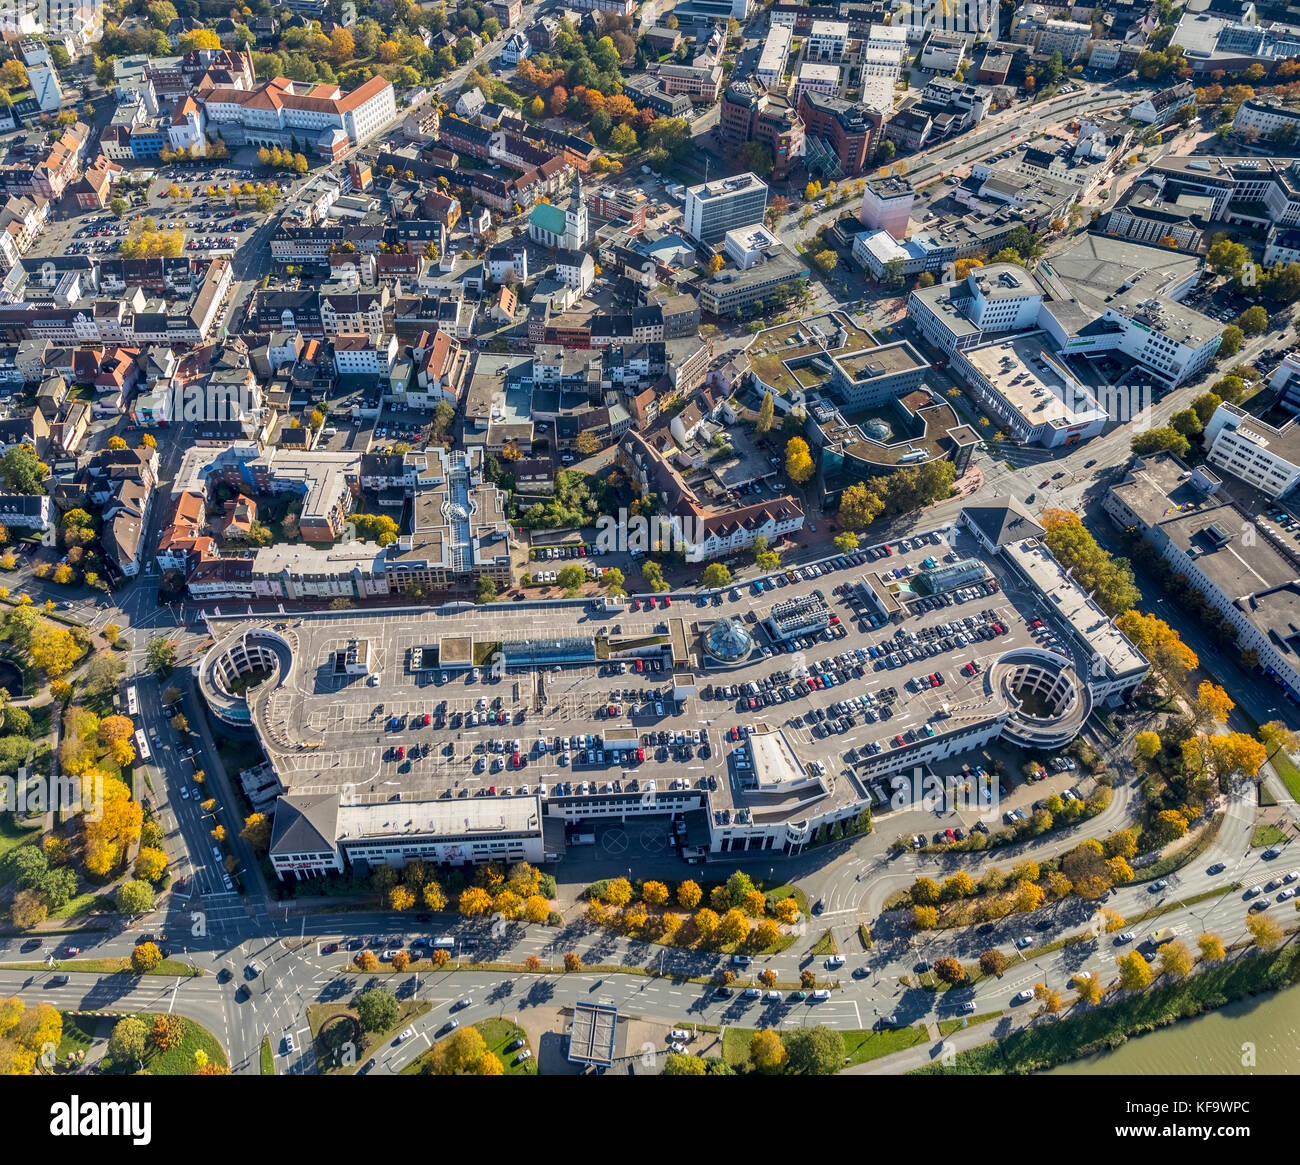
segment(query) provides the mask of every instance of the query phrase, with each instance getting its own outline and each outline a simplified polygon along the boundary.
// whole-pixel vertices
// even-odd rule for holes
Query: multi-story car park
[[[888,776],[955,757],[1000,736],[1034,748],[1057,748],[1073,739],[1096,704],[1126,700],[1146,674],[1147,662],[1046,551],[1038,525],[1016,502],[967,507],[958,524],[714,593],[635,598],[620,612],[580,600],[541,607],[526,604],[209,619],[215,642],[201,666],[200,685],[216,717],[232,731],[256,734],[281,786],[271,858],[280,875],[421,857],[450,863],[564,854],[564,828],[646,817],[675,818],[674,838],[684,857],[757,850],[786,855],[800,852],[821,825],[850,820],[887,797]],[[830,612],[801,635],[775,640],[761,624],[765,617],[819,608]]]

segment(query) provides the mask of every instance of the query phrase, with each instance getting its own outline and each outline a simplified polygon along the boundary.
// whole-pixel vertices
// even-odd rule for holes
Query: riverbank
[[[946,1063],[935,1063],[915,1070],[915,1074],[962,1075],[1027,1074],[1121,1046],[1129,1039],[1208,1012],[1245,997],[1277,990],[1300,983],[1300,948],[1289,943],[1276,952],[1246,954],[1175,983],[1154,987],[1143,993],[1054,1022],[1043,1022],[1014,1032],[1002,1038],[959,1052]]]

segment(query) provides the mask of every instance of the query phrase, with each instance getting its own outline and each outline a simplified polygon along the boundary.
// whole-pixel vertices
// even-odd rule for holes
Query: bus
[[[147,762],[151,760],[151,753],[145,732],[141,729],[137,729],[134,734],[138,755],[141,760]]]
[[[138,715],[138,700],[137,691],[134,685],[128,687],[127,692],[127,710],[129,716],[134,717]]]

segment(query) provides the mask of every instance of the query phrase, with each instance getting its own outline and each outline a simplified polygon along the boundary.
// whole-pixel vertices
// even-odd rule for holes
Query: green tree
[[[1191,407],[1175,412],[1170,419],[1170,426],[1185,437],[1190,439],[1200,434],[1204,426],[1195,410]]]
[[[787,1073],[793,1075],[833,1075],[844,1065],[845,1049],[844,1039],[840,1031],[820,1025],[810,1028],[798,1028],[782,1034],[787,1054]]]
[[[1268,314],[1265,308],[1257,304],[1247,309],[1239,316],[1235,322],[1245,336],[1254,336],[1263,334],[1268,329]]]
[[[121,913],[129,915],[143,914],[153,909],[155,898],[154,891],[148,882],[134,878],[123,883],[118,887],[115,897],[117,909]]]
[[[736,152],[737,161],[742,168],[755,174],[759,177],[765,179],[772,173],[774,166],[774,158],[770,146],[754,138],[742,143]]]
[[[117,1021],[110,1034],[107,1046],[107,1055],[112,1064],[124,1066],[140,1063],[143,1059],[147,1035],[147,1028],[141,1020],[133,1016],[127,1016]]]
[[[1139,433],[1132,437],[1130,444],[1133,452],[1142,456],[1168,450],[1180,459],[1186,459],[1190,451],[1190,441],[1177,429],[1171,425],[1157,427]]]
[[[557,584],[563,588],[568,596],[572,596],[578,593],[586,578],[585,570],[580,566],[573,563],[562,568],[557,574]]]
[[[1241,328],[1234,324],[1224,328],[1217,351],[1217,355],[1229,357],[1236,355],[1242,345],[1244,334]]]
[[[358,1019],[363,1029],[369,1032],[381,1032],[391,1029],[397,1022],[399,1015],[399,1005],[394,995],[388,990],[377,988],[363,993],[356,1001],[355,1008]]]
[[[1247,248],[1228,239],[1224,238],[1212,244],[1207,253],[1207,266],[1218,275],[1232,277],[1236,277],[1251,260],[1251,255]]]
[[[0,479],[10,492],[29,495],[44,493],[44,482],[49,473],[48,467],[39,461],[33,446],[23,444],[10,447],[0,457]]]
[[[723,563],[710,563],[705,569],[702,579],[702,586],[707,589],[714,589],[727,586],[731,581],[731,572]]]
[[[176,662],[176,654],[174,645],[166,639],[161,637],[154,637],[149,640],[146,646],[146,662],[150,669],[156,673],[164,676],[170,673]]]

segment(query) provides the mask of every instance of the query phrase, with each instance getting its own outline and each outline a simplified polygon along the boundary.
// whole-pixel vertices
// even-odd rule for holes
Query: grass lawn
[[[182,1041],[174,1048],[164,1051],[158,1049],[147,1040],[143,1061],[145,1072],[155,1076],[183,1076],[196,1074],[197,1069],[195,1054],[201,1049],[206,1055],[208,1063],[228,1069],[228,1061],[224,1048],[213,1033],[189,1018],[180,1016],[183,1032]],[[99,1069],[107,1074],[134,1074],[134,1065],[118,1072],[105,1060]],[[135,1016],[149,1029],[159,1013],[139,1013]],[[98,1017],[92,1015],[79,1018],[92,1027]],[[65,1019],[65,1041],[68,1037],[68,1026]]]
[[[859,1029],[842,1030],[848,1063],[858,1064],[908,1049],[924,1041],[927,1037],[923,1027],[908,1027],[890,1031],[878,1031]],[[756,1029],[734,1028],[728,1027],[723,1036],[723,1056],[733,1068],[739,1071],[749,1071],[749,1045]]]
[[[63,906],[51,912],[48,917],[58,919],[73,919],[96,911],[111,912],[115,910],[114,900],[109,896],[93,891],[88,891],[74,897]]]
[[[956,1018],[941,1020],[938,1024],[940,1035],[945,1037],[950,1034],[963,1028],[1002,1017],[1003,1011],[996,1011],[960,1018]]]
[[[1142,882],[1149,882],[1165,876],[1195,861],[1213,844],[1224,820],[1224,812],[1218,812],[1204,828],[1195,842],[1189,846],[1181,848],[1149,865],[1142,867],[1135,881]]]
[[[1251,840],[1252,847],[1263,847],[1278,844],[1284,841],[1286,836],[1285,832],[1275,824],[1261,824],[1256,827]]]
[[[354,1030],[361,1034],[354,1064],[327,1067],[334,1059],[332,1048],[320,1034],[328,1021],[343,1017],[357,1021],[356,1011],[344,1003],[310,1004],[307,1009],[307,1017],[312,1033],[318,1067],[323,1074],[340,1075],[352,1074],[385,1042],[409,1025],[411,1021],[430,1010],[431,1006],[428,1002],[407,1001],[399,1001],[399,1016],[394,1026],[385,1032],[371,1033],[362,1031],[358,1022]],[[351,1039],[351,1033],[342,1031],[352,1025],[340,1024],[343,1039]]]
[[[789,884],[782,884],[771,889],[767,889],[763,891],[769,907],[786,898],[794,898],[805,915],[809,913],[809,905],[807,897],[803,890],[796,886]]]
[[[260,1073],[264,1076],[275,1076],[275,1070],[274,1057],[269,1037],[264,1037],[260,1047]]]
[[[71,1052],[87,1052],[92,1044],[98,1019],[93,1015],[72,1014],[65,1012],[61,1014],[63,1021],[62,1036],[55,1057],[60,1061],[64,1061]]]
[[[146,1048],[144,1061],[146,1070],[152,1075],[184,1076],[191,1075],[196,1071],[195,1052],[201,1048],[206,1054],[208,1063],[228,1066],[227,1055],[215,1035],[194,1021],[182,1016],[181,1020],[185,1033],[180,1045],[164,1052],[150,1046]],[[147,1026],[152,1024],[154,1015],[140,1015]]]
[[[890,1031],[877,1031],[856,1029],[843,1032],[848,1060],[855,1065],[911,1048],[927,1040],[927,1033],[923,1027],[914,1026]]]
[[[79,958],[57,960],[48,968],[56,972],[74,972],[104,975],[121,974],[135,975],[130,966],[129,957],[115,958],[83,959]],[[158,967],[146,974],[180,977],[193,977],[194,969],[191,965],[174,959],[163,959]],[[0,969],[8,970],[29,971],[36,965],[47,966],[42,960],[32,962],[0,964]]]
[[[9,852],[21,845],[33,843],[41,837],[41,828],[25,828],[18,825],[12,812],[0,813],[0,869],[3,869],[3,863]],[[6,884],[7,878],[0,873],[0,885]]]
[[[512,1022],[499,1018],[492,1018],[473,1025],[484,1039],[489,1051],[496,1055],[503,1065],[505,1075],[537,1075],[537,1062],[535,1054],[520,1064],[511,1063],[523,1049],[507,1052],[505,1047],[519,1037],[524,1039],[524,1049],[529,1047],[526,1034]],[[399,1074],[406,1075],[432,1075],[432,1047],[404,1067]]]
[[[1271,758],[1271,762],[1292,798],[1300,801],[1300,769],[1284,749],[1279,749],[1277,753]]]
[[[838,945],[831,930],[826,929],[811,950],[812,955],[825,956],[838,954]]]

